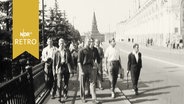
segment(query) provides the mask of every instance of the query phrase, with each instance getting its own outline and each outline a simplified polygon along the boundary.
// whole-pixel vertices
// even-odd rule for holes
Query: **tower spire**
[[[99,33],[97,26],[96,15],[95,17],[95,13],[94,11],[93,15],[92,28],[92,34],[96,34]]]

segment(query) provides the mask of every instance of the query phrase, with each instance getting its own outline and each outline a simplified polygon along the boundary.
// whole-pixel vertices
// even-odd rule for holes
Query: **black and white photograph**
[[[0,104],[113,104],[184,104],[184,16],[184,0],[38,0],[38,18],[39,56],[39,60],[26,50],[17,57],[13,59],[13,19],[13,12],[13,0],[0,0]]]

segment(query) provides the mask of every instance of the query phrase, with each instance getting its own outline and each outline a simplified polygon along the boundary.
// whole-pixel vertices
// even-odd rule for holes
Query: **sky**
[[[92,26],[93,12],[95,12],[96,16],[97,23],[99,32],[101,33],[114,32],[116,29],[116,24],[124,20],[129,17],[129,11],[131,3],[129,2],[132,0],[58,0],[59,9],[63,10],[61,11],[65,10],[67,17],[67,18],[71,24],[74,24],[75,28],[78,29],[81,34],[91,31]],[[45,0],[46,8],[54,7],[54,1],[56,0]]]

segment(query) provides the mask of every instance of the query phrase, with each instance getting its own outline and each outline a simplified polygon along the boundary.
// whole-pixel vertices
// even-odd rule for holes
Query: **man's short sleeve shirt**
[[[115,47],[110,46],[106,49],[105,53],[105,57],[106,57],[108,61],[118,61],[120,56],[120,52],[119,49],[118,49]]]

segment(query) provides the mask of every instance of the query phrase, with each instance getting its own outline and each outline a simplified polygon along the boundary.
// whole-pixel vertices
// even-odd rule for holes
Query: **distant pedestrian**
[[[128,56],[128,69],[127,67],[128,71],[127,73],[129,73],[130,70],[132,82],[134,91],[135,91],[135,95],[138,95],[138,82],[140,74],[140,73],[142,66],[142,56],[140,52],[139,51],[139,46],[138,44],[134,44],[133,47],[133,52],[131,52]]]
[[[108,73],[109,75],[109,79],[111,83],[111,92],[112,90],[111,95],[112,96],[110,97],[115,98],[115,87],[116,85],[119,72],[119,70],[123,70],[122,65],[121,67],[121,62],[120,53],[119,49],[118,49],[115,47],[116,43],[114,38],[110,40],[109,39],[110,46],[106,49],[105,54],[105,69]]]

